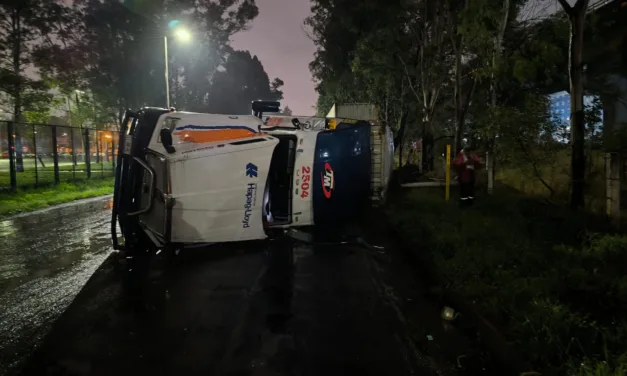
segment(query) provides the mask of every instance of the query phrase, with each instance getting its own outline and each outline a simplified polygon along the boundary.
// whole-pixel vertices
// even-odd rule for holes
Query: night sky
[[[232,36],[232,44],[235,49],[248,50],[254,55],[258,56],[271,80],[275,77],[281,78],[285,83],[282,104],[290,107],[295,115],[313,115],[315,111],[314,107],[317,98],[308,65],[312,61],[315,50],[314,44],[305,34],[303,22],[310,13],[310,0],[255,0],[259,10],[259,15],[251,24],[249,30]],[[533,0],[525,5],[521,15],[523,19],[532,19],[541,18],[556,11],[559,7],[556,0]],[[590,5],[595,4],[601,0],[591,0]],[[62,0],[70,4],[72,0]],[[574,0],[567,1],[573,5]]]
[[[259,16],[253,20],[248,31],[242,32],[232,36],[232,46],[237,49],[248,50],[254,55],[258,56],[271,80],[275,77],[281,78],[285,83],[282,104],[290,107],[295,115],[312,115],[316,112],[314,108],[317,98],[308,65],[313,59],[315,47],[312,41],[305,35],[303,21],[310,13],[310,0],[255,0],[259,10]],[[73,0],[63,0],[69,6]]]
[[[313,59],[315,47],[312,41],[305,35],[303,21],[310,13],[310,5],[309,0],[255,0],[259,10],[259,16],[253,21],[249,30],[234,35],[232,39],[232,46],[237,49],[248,50],[254,55],[258,56],[271,80],[275,77],[281,78],[285,83],[282,104],[290,107],[295,115],[315,115],[314,107],[317,98],[308,65]]]

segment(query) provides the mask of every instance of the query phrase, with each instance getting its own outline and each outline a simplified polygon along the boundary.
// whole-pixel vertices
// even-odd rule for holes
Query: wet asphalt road
[[[8,374],[18,368],[34,346],[38,344],[50,328],[53,321],[61,315],[87,281],[111,252],[110,238],[107,225],[109,218],[110,199],[89,200],[79,205],[65,205],[34,214],[14,217],[0,222],[0,375]]]
[[[4,225],[2,234],[3,250],[9,245],[9,266],[2,264],[2,310],[8,303],[9,309],[0,313],[2,320],[2,353],[0,374],[48,375],[422,375],[487,374],[481,361],[465,372],[457,367],[460,356],[474,360],[475,345],[439,318],[439,308],[425,299],[425,292],[403,260],[397,257],[386,242],[387,236],[374,228],[364,230],[372,242],[386,246],[385,255],[357,246],[316,246],[285,240],[224,245],[181,252],[173,264],[163,253],[154,257],[149,273],[130,271],[125,259],[110,250],[108,231],[109,212],[107,201],[97,201],[87,205],[56,210],[40,219],[25,217]],[[20,362],[47,332],[42,343],[26,361]]]

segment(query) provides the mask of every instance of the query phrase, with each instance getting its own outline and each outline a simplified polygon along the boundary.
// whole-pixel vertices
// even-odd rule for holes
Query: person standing
[[[460,204],[464,206],[473,205],[475,194],[475,174],[477,169],[480,168],[480,160],[471,147],[468,146],[460,150],[453,162],[457,172],[460,189]]]
[[[416,141],[412,141],[410,151],[408,155],[407,164],[412,164],[412,161],[416,161],[418,160],[417,151],[417,143]]]

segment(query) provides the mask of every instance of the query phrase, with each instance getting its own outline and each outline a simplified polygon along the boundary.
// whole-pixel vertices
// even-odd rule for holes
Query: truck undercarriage
[[[273,152],[267,184],[267,188],[264,194],[268,199],[268,203],[264,203],[264,208],[269,227],[288,225],[291,223],[292,211],[292,187],[295,155],[296,151],[296,137],[292,135],[280,135],[275,137],[279,138],[279,143]]]

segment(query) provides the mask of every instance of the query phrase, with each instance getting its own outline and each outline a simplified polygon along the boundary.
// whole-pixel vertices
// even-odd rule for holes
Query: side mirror
[[[251,103],[252,110],[254,116],[261,118],[265,112],[279,112],[280,106],[280,102],[274,101],[266,101],[256,100]]]
[[[163,145],[166,151],[171,154],[175,152],[176,151],[174,147],[173,146],[173,142],[172,135],[169,129],[165,128],[162,128],[160,132],[160,138]]]

